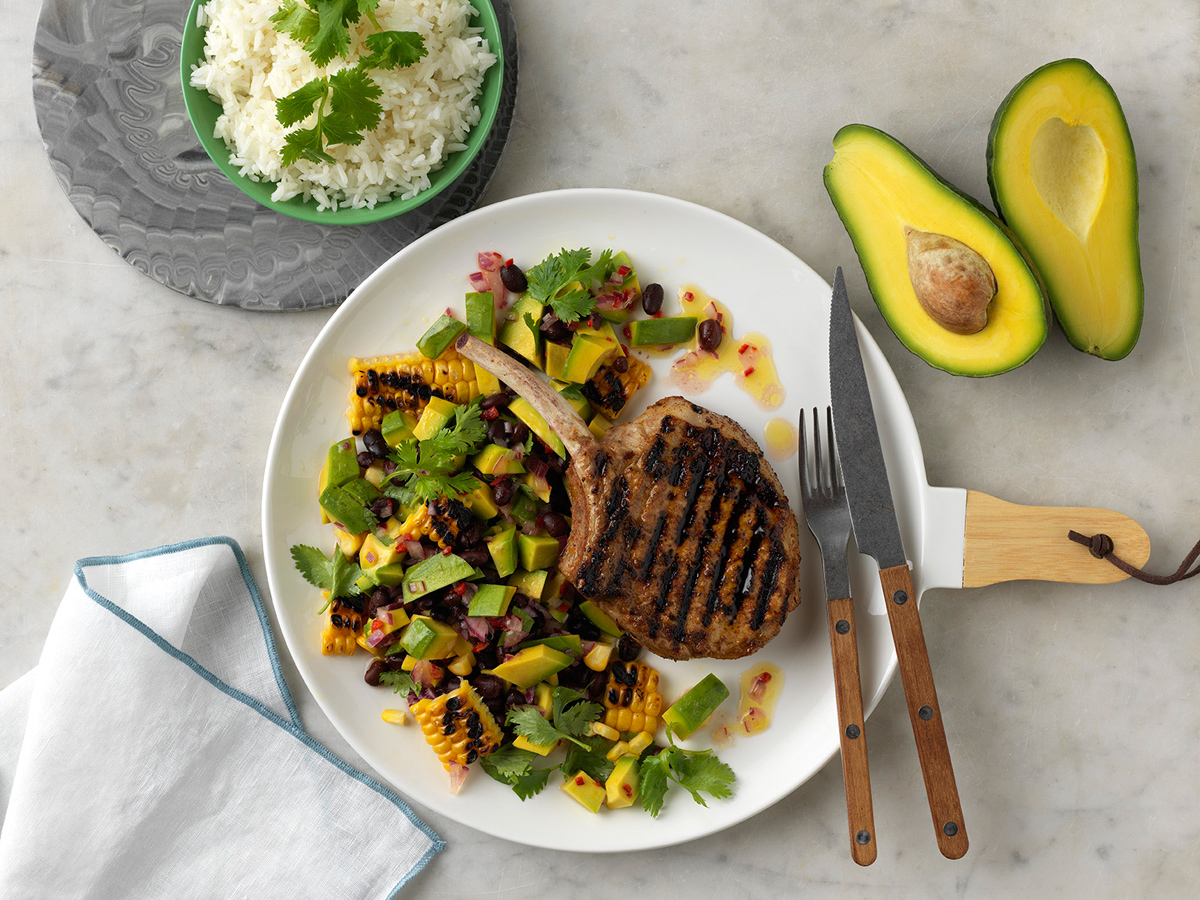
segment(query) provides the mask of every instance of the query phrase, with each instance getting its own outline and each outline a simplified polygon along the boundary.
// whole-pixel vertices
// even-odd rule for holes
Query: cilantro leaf
[[[735,779],[732,769],[726,764],[722,762],[710,751],[686,751],[679,748],[670,748],[671,756],[669,760],[673,776],[678,783],[690,792],[694,800],[702,806],[708,806],[700,793],[706,793],[718,800],[732,795],[732,784]]]
[[[320,67],[327,65],[333,58],[346,55],[350,45],[349,24],[360,19],[359,0],[320,0],[317,5],[318,28],[315,35],[305,43],[314,64]]]
[[[341,551],[335,550],[333,555],[332,568],[332,583],[329,589],[331,598],[357,595],[362,593],[356,583],[364,574],[362,569],[356,564],[347,559]]]
[[[599,704],[587,700],[574,703],[555,714],[553,720],[556,728],[566,735],[577,738],[582,737],[588,733],[590,724],[598,720],[603,713],[603,707]]]
[[[290,550],[294,563],[304,579],[317,588],[324,590],[331,590],[333,582],[333,564],[319,549],[306,545],[294,545]]]
[[[481,417],[480,397],[468,404],[457,406],[452,423],[424,440],[406,440],[394,448],[390,456],[396,467],[384,486],[384,493],[411,507],[415,501],[426,502],[442,497],[458,497],[478,489],[482,483],[471,471],[457,471],[460,457],[474,454],[487,439],[487,428]]]
[[[425,56],[427,52],[423,36],[411,31],[382,31],[367,36],[365,40],[366,46],[372,52],[368,56],[360,60],[360,65],[366,68],[398,69],[411,65]]]
[[[645,756],[640,760],[638,768],[639,783],[638,790],[642,807],[653,817],[657,817],[662,808],[669,783],[669,762],[660,754],[653,756]]]
[[[509,744],[481,758],[481,766],[489,776],[502,783],[510,785],[521,800],[525,800],[537,794],[546,786],[550,768],[532,769],[532,761],[538,757],[531,751],[519,749]]]
[[[380,683],[392,687],[395,693],[403,693],[405,694],[417,692],[416,686],[411,676],[408,672],[401,670],[389,670],[380,673]]]
[[[601,737],[593,737],[583,742],[584,747],[568,746],[566,758],[561,766],[564,775],[569,776],[581,770],[602,784],[606,782],[614,767],[614,763],[607,759],[606,755],[612,746],[611,742]]]
[[[514,726],[517,734],[524,737],[532,743],[543,745],[552,744],[564,739],[574,741],[575,737],[566,734],[560,731],[548,720],[541,713],[536,706],[522,706],[511,709],[507,714],[506,723]]]
[[[301,129],[288,133],[285,138],[285,142],[281,152],[281,161],[284,166],[291,165],[302,158],[317,162],[334,162],[333,158],[323,150],[323,143],[320,131],[316,128]]]
[[[593,280],[604,280],[612,270],[612,252],[608,250],[603,251],[596,262],[591,263],[591,249],[581,248],[573,250],[562,249],[558,254],[549,257],[526,272],[530,295],[541,303],[550,305],[556,316],[564,322],[573,322],[585,318],[595,310],[595,300],[589,289]],[[581,286],[571,287],[573,282],[579,282]]]
[[[382,96],[383,91],[362,67],[354,67],[341,70],[329,77],[330,109],[324,118],[324,130],[327,143],[358,144],[364,139],[363,130],[372,128],[378,123],[383,110],[377,99]]]
[[[323,78],[316,78],[276,101],[276,119],[287,128],[310,116],[319,105],[323,106],[327,96],[328,81]]]
[[[278,32],[288,35],[302,44],[306,44],[316,36],[319,26],[318,15],[306,6],[300,4],[294,0],[285,0],[278,11],[269,18]]]

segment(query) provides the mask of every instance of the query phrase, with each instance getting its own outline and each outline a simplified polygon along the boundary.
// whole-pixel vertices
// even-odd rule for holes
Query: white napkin
[[[164,547],[126,557],[81,559],[55,618],[38,667],[0,693],[0,897],[9,900],[140,898],[384,898],[393,896],[445,845],[394,793],[338,760],[304,732],[281,671],[262,603],[239,546],[220,538]]]

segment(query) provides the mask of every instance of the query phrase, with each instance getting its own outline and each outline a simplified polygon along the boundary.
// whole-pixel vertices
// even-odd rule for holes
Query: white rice
[[[313,79],[354,64],[366,35],[376,30],[366,18],[352,31],[350,60],[336,58],[323,69],[315,66],[300,42],[276,32],[269,18],[280,8],[280,0],[212,0],[199,9],[200,24],[207,24],[204,62],[193,67],[191,85],[208,91],[223,109],[214,131],[230,148],[230,161],[252,180],[278,183],[271,199],[279,201],[299,196],[316,201],[318,208],[369,207],[394,197],[409,198],[430,186],[430,173],[439,169],[448,155],[465,148],[465,138],[481,116],[476,102],[486,70],[497,61],[480,29],[468,26],[474,8],[464,0],[380,0],[375,14],[381,30],[416,31],[423,36],[427,54],[414,65],[399,70],[370,70],[382,90],[383,118],[358,146],[335,144],[325,149],[336,161],[331,165],[302,159],[285,168],[280,157],[286,133],[296,128],[312,127],[316,116],[286,129],[277,121],[275,102]]]

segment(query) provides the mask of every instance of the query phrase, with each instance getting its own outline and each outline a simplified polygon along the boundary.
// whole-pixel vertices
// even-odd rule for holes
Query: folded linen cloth
[[[233,540],[215,537],[122,557],[85,559],[78,562],[36,669],[0,692],[0,898],[99,898],[385,898],[394,896],[445,845],[393,792],[334,757],[305,733],[282,673],[264,609],[241,550]]]

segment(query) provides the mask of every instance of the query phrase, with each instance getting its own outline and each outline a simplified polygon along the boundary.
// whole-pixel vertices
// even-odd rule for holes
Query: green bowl
[[[314,223],[332,225],[355,225],[382,221],[414,210],[448,187],[465,171],[482,148],[495,120],[502,92],[504,63],[502,43],[497,15],[489,0],[469,0],[476,10],[474,23],[480,26],[497,61],[485,74],[481,93],[477,99],[481,114],[480,122],[467,134],[465,149],[449,155],[440,169],[430,174],[430,187],[409,199],[395,199],[378,203],[372,208],[346,208],[318,210],[316,201],[295,197],[285,201],[271,200],[276,183],[255,181],[239,173],[239,167],[230,163],[230,152],[223,140],[214,135],[215,124],[222,111],[221,106],[205,91],[190,85],[191,68],[204,57],[205,27],[196,24],[198,8],[208,0],[194,0],[183,29],[181,52],[181,79],[185,106],[192,125],[205,151],[222,172],[244,193],[259,203],[279,213]]]

